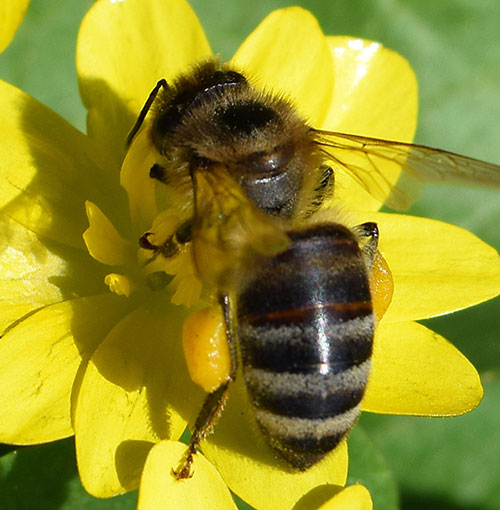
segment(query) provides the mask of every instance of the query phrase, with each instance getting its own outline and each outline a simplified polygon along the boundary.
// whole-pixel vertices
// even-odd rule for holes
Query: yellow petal
[[[334,86],[330,109],[322,127],[327,130],[402,141],[412,141],[416,128],[418,99],[416,78],[408,62],[401,56],[375,42],[347,37],[327,37],[333,58]],[[334,178],[338,189],[337,198],[346,200],[354,209],[365,210],[378,210],[380,203],[360,187],[343,172],[339,171]],[[398,176],[394,175],[392,183]]]
[[[292,99],[303,116],[310,121],[313,126],[321,126],[327,112],[331,97],[333,84],[332,77],[332,60],[326,39],[317,21],[311,13],[298,6],[274,11],[264,19],[243,43],[232,59],[233,63],[266,89],[282,94]]]
[[[392,214],[373,213],[358,216],[358,222],[375,221],[378,225],[380,234],[379,247],[391,270],[394,282],[394,293],[392,302],[384,318],[384,322],[422,319],[462,309],[492,298],[500,294],[500,258],[494,249],[464,229],[438,221],[422,218]]]
[[[23,19],[29,3],[29,0],[3,0],[0,4],[0,18],[2,21],[2,27],[0,30],[0,53],[8,46],[17,30]]]
[[[84,199],[90,199],[100,204],[104,198],[110,207],[116,210],[119,206],[115,183],[108,182],[94,163],[99,153],[88,139],[60,117],[53,112],[11,85],[0,81],[0,108],[3,118],[0,128],[0,151],[2,155],[2,164],[0,170],[0,207],[6,215],[38,234],[54,241],[84,249],[81,235],[87,226],[84,211]]]
[[[196,305],[199,301],[202,289],[202,283],[195,274],[188,274],[179,278],[178,274],[168,286],[169,290],[174,288],[174,284],[177,287],[171,299],[172,304],[179,305],[183,305],[189,307]]]
[[[275,510],[290,509],[307,493],[318,486],[326,484],[344,486],[347,475],[347,447],[344,441],[320,462],[305,472],[293,472],[283,463],[277,460],[253,420],[250,404],[241,380],[231,386],[229,402],[215,428],[215,432],[202,445],[203,452],[216,467],[230,489],[250,505],[261,510],[270,509]]]
[[[109,329],[111,324],[123,313],[123,304],[110,294],[70,301],[49,306],[33,314],[9,330],[0,340],[0,403],[2,411],[2,419],[0,423],[0,442],[19,444],[31,444],[51,441],[72,435],[71,417],[71,397],[74,383],[80,367]],[[99,320],[94,319],[99,313]]]
[[[4,214],[0,214],[0,284],[1,288],[0,309],[0,331],[29,314],[45,306],[62,301],[74,296],[88,296],[102,293],[104,289],[103,283],[104,273],[100,271],[100,265],[91,258],[85,251],[51,241],[47,242]]]
[[[372,510],[373,506],[371,497],[369,491],[362,485],[358,484],[354,484],[342,490],[326,503],[320,506],[317,510]]]
[[[63,292],[57,282],[67,271],[67,261],[58,254],[41,243],[35,234],[21,226],[16,222],[2,214],[0,218],[0,285],[1,289],[0,310],[0,332],[3,332],[6,327],[26,314],[43,306],[62,300]]]
[[[134,138],[133,142],[124,159],[120,175],[120,184],[124,187],[127,192],[129,205],[129,210],[135,232],[142,234],[146,229],[150,228],[154,220],[158,214],[158,210],[155,197],[155,188],[157,183],[148,176],[151,168],[155,163],[156,152],[153,147],[146,130],[143,130]]]
[[[180,337],[183,312],[163,303],[156,311],[140,308],[131,313],[114,328],[95,353],[88,365],[82,383],[76,408],[75,427],[77,456],[81,480],[87,491],[98,497],[107,497],[137,488],[142,468],[151,447],[161,439],[178,438],[184,430],[186,423],[179,413],[185,416],[194,415],[201,404],[201,394],[190,381],[183,360]]]
[[[115,227],[98,206],[87,200],[85,204],[89,223],[89,227],[83,234],[84,241],[91,256],[100,262],[107,265],[122,265],[131,262],[135,259],[135,250],[131,243],[120,236]]]
[[[340,36],[327,37],[333,60],[334,82],[333,95],[329,111],[322,128],[329,130],[408,142],[412,140],[416,129],[418,97],[416,77],[407,60],[395,52],[373,41]]]
[[[83,20],[80,30],[77,49],[77,67],[83,101],[89,112],[87,121],[89,134],[107,148],[116,158],[118,165],[123,157],[125,138],[153,87],[161,77],[169,80],[195,62],[210,56],[210,48],[200,24],[190,6],[183,0],[129,0],[122,2],[108,0],[95,3]]]
[[[171,508],[177,510],[215,510],[236,510],[236,506],[224,482],[214,467],[200,454],[195,455],[191,478],[178,481],[172,474],[172,468],[176,467],[186,450],[186,444],[171,441],[163,441],[155,446],[149,454],[140,484],[138,510],[156,510],[162,508]]]
[[[479,376],[470,362],[447,340],[418,323],[408,322],[388,324],[381,322],[376,331],[372,368],[365,396],[362,402],[362,410],[371,412],[393,414],[431,416],[443,416],[463,414],[475,408],[481,400],[483,393]]]

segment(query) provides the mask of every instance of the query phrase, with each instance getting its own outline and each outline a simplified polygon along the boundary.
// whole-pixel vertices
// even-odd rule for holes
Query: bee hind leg
[[[309,202],[305,208],[305,217],[307,218],[311,216],[321,208],[325,202],[333,197],[335,176],[332,168],[328,166],[324,165],[319,170],[320,174],[319,179],[312,191],[311,195],[308,199]]]
[[[236,339],[235,321],[233,317],[235,313],[232,300],[226,295],[219,295],[219,302],[223,312],[227,340],[229,351],[231,365],[227,379],[216,389],[208,394],[204,402],[193,427],[193,432],[187,449],[177,468],[171,471],[177,480],[188,478],[192,477],[191,468],[198,446],[207,435],[211,433],[226,403],[229,396],[229,385],[236,377],[237,364],[235,339]]]
[[[372,222],[367,222],[356,226],[352,229],[358,240],[366,266],[371,269],[377,252],[378,246],[379,231],[376,223]]]
[[[216,422],[224,407],[229,395],[228,387],[229,380],[221,385],[218,389],[208,394],[204,402],[201,410],[196,420],[191,438],[187,449],[177,468],[172,470],[173,475],[179,480],[192,477],[191,468],[195,454],[200,443],[207,435],[211,433]]]

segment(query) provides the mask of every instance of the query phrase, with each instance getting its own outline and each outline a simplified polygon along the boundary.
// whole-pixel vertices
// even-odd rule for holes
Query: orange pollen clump
[[[375,314],[377,321],[380,321],[387,310],[391,302],[394,290],[394,285],[391,271],[384,257],[377,251],[373,264],[372,270],[370,274],[370,289],[372,297],[372,301]]]
[[[231,359],[222,311],[219,306],[213,306],[192,313],[185,321],[183,327],[183,350],[191,379],[206,391],[211,392],[218,388],[221,384],[229,379],[231,367]]]

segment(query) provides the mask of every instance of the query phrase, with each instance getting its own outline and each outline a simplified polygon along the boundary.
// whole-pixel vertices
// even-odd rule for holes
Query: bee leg
[[[191,241],[194,223],[194,218],[190,218],[184,222],[177,230],[174,235],[176,240],[179,244],[185,244]]]
[[[176,469],[171,471],[177,480],[188,478],[192,477],[191,468],[194,456],[200,443],[207,435],[211,433],[225,405],[229,395],[229,383],[235,379],[237,367],[235,336],[235,323],[233,317],[234,312],[231,300],[226,294],[219,297],[219,301],[223,309],[227,340],[229,348],[231,360],[231,366],[229,378],[216,389],[207,396],[194,425],[193,432],[187,449],[181,461]]]
[[[232,299],[227,295],[219,295],[219,302],[222,308],[224,317],[226,336],[229,348],[231,363],[230,376],[230,380],[235,380],[236,376],[237,366],[236,339],[237,338],[236,321],[236,311]]]
[[[189,478],[192,476],[191,467],[197,449],[200,443],[212,430],[227,400],[229,394],[228,390],[229,380],[221,385],[218,389],[208,394],[204,402],[201,410],[196,420],[190,442],[184,456],[176,469],[171,471],[177,480]]]
[[[326,165],[321,167],[322,174],[321,178],[314,189],[310,203],[307,209],[306,217],[308,217],[315,213],[324,203],[327,199],[333,197],[334,181],[335,177],[332,168]]]
[[[373,266],[373,262],[377,252],[379,232],[377,224],[373,222],[367,222],[353,228],[352,230],[357,237],[359,242],[363,257],[367,267],[370,268]]]
[[[320,198],[320,203],[318,207],[322,205],[327,198],[332,197],[335,178],[334,173],[332,168],[328,166],[322,166],[323,175],[315,191],[317,192]]]
[[[192,239],[193,219],[191,218],[180,225],[173,235],[168,238],[160,245],[156,245],[150,242],[149,239],[151,232],[146,232],[139,240],[139,246],[144,249],[153,251],[154,253],[152,260],[154,260],[159,254],[166,258],[172,257],[178,253],[181,245],[188,243]]]
[[[127,136],[126,141],[126,147],[129,147],[140,128],[144,120],[159,92],[162,87],[166,89],[168,87],[167,83],[165,79],[160,79],[148,97],[134,125]]]
[[[153,179],[155,179],[165,184],[168,184],[168,179],[166,173],[165,168],[160,165],[155,163],[151,168],[149,172],[149,177]]]

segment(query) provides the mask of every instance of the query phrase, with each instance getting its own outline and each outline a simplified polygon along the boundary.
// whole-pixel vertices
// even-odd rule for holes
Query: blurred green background
[[[363,415],[350,440],[350,482],[360,481],[370,488],[377,510],[417,510],[500,510],[500,377],[500,312],[498,300],[453,315],[427,321],[427,325],[452,341],[478,367],[484,384],[485,398],[479,408],[467,416],[449,419],[432,419]],[[476,157],[500,164],[500,3],[496,0],[377,0],[312,0],[297,2],[314,13],[327,34],[351,35],[379,41],[402,54],[410,61],[419,79],[420,97],[419,126],[416,141]],[[85,124],[85,112],[79,100],[74,62],[74,51],[79,22],[93,2],[89,0],[32,0],[27,17],[10,47],[0,57],[0,78],[14,84],[49,106],[83,131]],[[0,509],[135,509],[136,493],[108,500],[93,499],[81,489],[76,470],[72,440],[15,450],[8,446],[0,450]],[[429,186],[410,213],[443,220],[465,227],[498,249],[500,245],[500,198],[496,191]],[[292,4],[279,0],[192,0],[192,4],[206,30],[214,50],[229,58],[241,41],[270,10]]]

